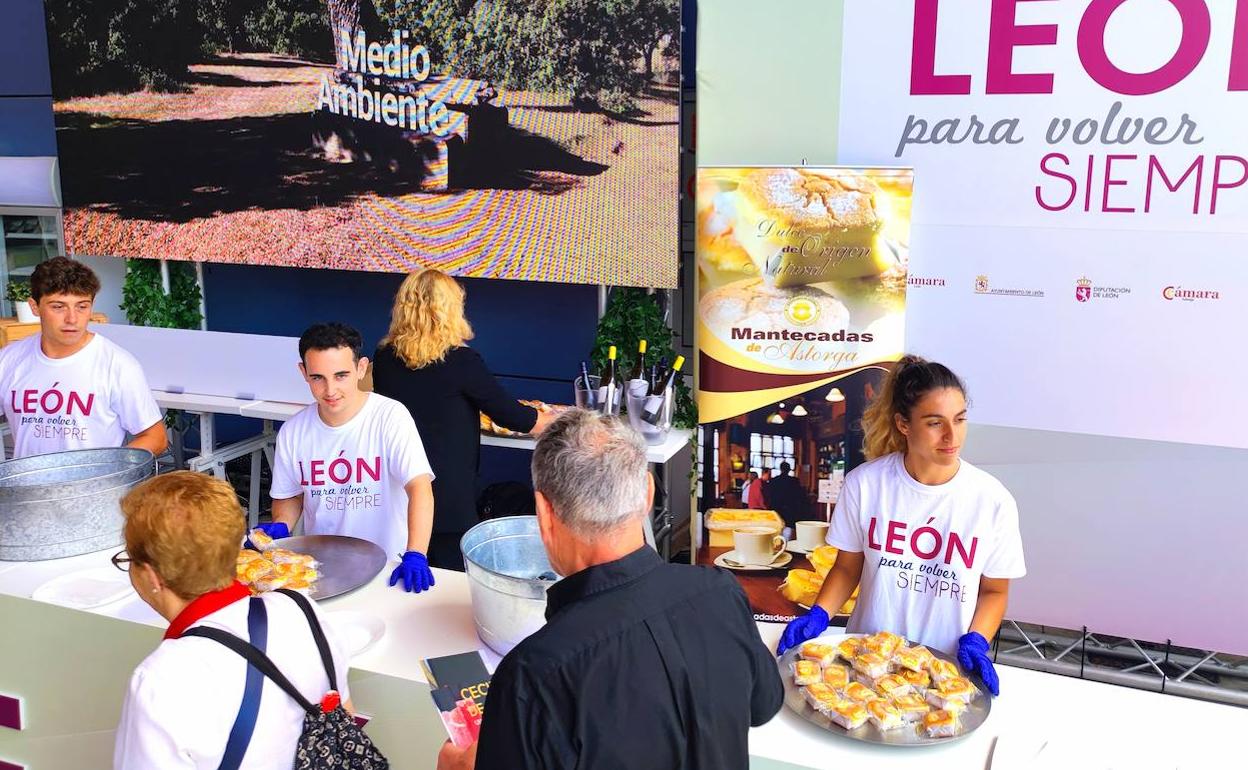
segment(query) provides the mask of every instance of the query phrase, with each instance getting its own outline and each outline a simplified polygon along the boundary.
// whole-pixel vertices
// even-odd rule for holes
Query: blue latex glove
[[[994,697],[999,695],[999,679],[989,654],[990,644],[979,632],[969,632],[960,637],[957,658],[959,664],[965,672],[978,674],[984,685]]]
[[[290,534],[288,525],[283,522],[272,522],[270,523],[261,523],[254,529],[259,529],[273,539],[287,538]],[[248,539],[245,545],[255,550],[260,550]]]
[[[401,563],[392,572],[389,582],[389,586],[395,586],[401,579],[404,590],[417,593],[425,591],[435,586],[435,580],[427,561],[426,555],[415,551],[408,551],[403,555]]]
[[[814,638],[826,631],[830,624],[829,614],[820,606],[816,605],[806,614],[795,619],[788,624],[782,634],[777,650],[777,656],[783,655],[787,650],[810,639]]]

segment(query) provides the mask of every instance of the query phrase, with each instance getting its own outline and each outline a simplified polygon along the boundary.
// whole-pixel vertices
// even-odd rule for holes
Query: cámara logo
[[[1075,294],[1076,300],[1082,303],[1086,303],[1091,299],[1093,282],[1085,276],[1076,281]]]
[[[1168,301],[1180,300],[1184,301],[1209,300],[1220,300],[1220,292],[1213,290],[1197,290],[1187,289],[1180,286],[1167,286],[1162,291],[1163,298]]]

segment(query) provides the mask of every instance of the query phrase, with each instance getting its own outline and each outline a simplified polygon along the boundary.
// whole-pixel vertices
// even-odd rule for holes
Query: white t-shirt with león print
[[[3,411],[14,437],[14,458],[72,450],[119,447],[125,443],[127,434],[135,435],[162,421],[162,415],[139,363],[131,354],[97,332],[83,348],[68,357],[52,359],[41,350],[41,335],[37,334],[6,346],[0,353],[0,392],[3,396]]]
[[[346,535],[365,539],[380,545],[391,559],[404,554],[408,536],[406,484],[421,475],[434,477],[412,415],[400,402],[371,392],[361,410],[344,425],[331,427],[320,418],[315,402],[281,426],[276,441],[271,496],[275,499],[286,499],[302,495],[302,512],[305,533]]]
[[[1026,573],[1016,504],[1012,496],[997,479],[962,459],[955,477],[944,484],[932,486],[919,483],[905,470],[901,453],[893,453],[859,466],[846,476],[828,535],[828,543],[842,550],[865,553],[859,597],[847,627],[848,633],[873,633],[884,629],[939,650],[956,653],[958,638],[968,630],[976,608],[980,578],[1020,578]]]

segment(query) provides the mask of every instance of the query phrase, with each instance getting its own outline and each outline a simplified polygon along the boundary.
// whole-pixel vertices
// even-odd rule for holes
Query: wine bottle
[[[667,392],[673,383],[685,360],[683,356],[677,356],[671,368],[667,370],[651,395],[646,398],[642,413],[642,420],[650,424],[657,424],[662,411]]]
[[[668,367],[668,362],[666,358],[662,358],[654,370],[651,377],[650,384],[649,395],[654,395],[659,394],[659,388],[662,379]]]
[[[584,389],[586,402],[585,406],[590,409],[596,408],[596,389],[592,388],[587,362],[582,361],[581,364],[581,376]]]
[[[616,406],[619,402],[619,390],[617,364],[617,349],[615,345],[609,346],[607,363],[600,372],[600,381],[598,391],[598,406],[607,414],[615,413]]]
[[[645,356],[647,347],[647,340],[641,339],[639,342],[639,346],[636,363],[629,378],[630,380],[644,380],[646,377]]]

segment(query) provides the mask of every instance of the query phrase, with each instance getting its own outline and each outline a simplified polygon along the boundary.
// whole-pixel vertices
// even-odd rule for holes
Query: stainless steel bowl
[[[504,655],[545,624],[546,591],[558,578],[553,571],[540,538],[536,516],[518,516],[493,519],[476,525],[460,541],[470,588],[474,620],[479,636],[495,652]]]
[[[32,456],[0,463],[0,561],[31,561],[67,557],[100,550],[121,544],[124,520],[119,505],[120,500],[132,487],[156,473],[156,463],[152,453],[144,449],[107,448],[70,451]]]

